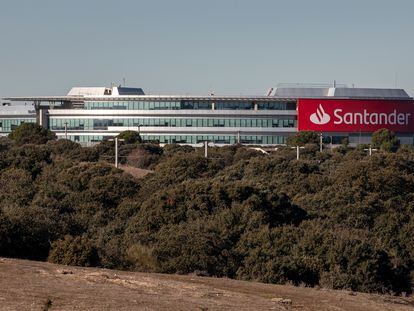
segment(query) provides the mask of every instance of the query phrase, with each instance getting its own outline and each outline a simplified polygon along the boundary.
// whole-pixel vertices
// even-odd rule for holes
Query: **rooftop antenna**
[[[334,88],[336,88],[336,80],[334,80],[333,85]]]
[[[266,96],[271,96],[272,93],[274,89],[272,86],[270,89],[269,88],[266,94]]]
[[[126,87],[126,80],[127,79],[123,78],[123,86]]]
[[[214,90],[213,89],[212,84],[209,85],[210,90],[209,94],[210,96],[214,96],[215,94]]]

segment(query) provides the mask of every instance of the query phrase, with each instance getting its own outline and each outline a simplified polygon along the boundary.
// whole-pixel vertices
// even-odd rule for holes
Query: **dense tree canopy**
[[[129,131],[124,131],[119,134],[118,137],[120,139],[124,140],[124,143],[129,144],[139,143],[143,141],[142,140],[139,133],[135,131],[127,130]]]
[[[287,143],[290,146],[303,146],[307,144],[318,144],[320,139],[319,134],[313,131],[301,131],[294,134],[295,135],[289,137]]]
[[[23,144],[43,144],[50,140],[56,139],[56,135],[51,131],[46,129],[41,126],[34,123],[24,123],[15,129],[9,134],[9,138],[13,140],[18,144],[22,145]]]
[[[394,151],[399,148],[400,143],[399,139],[396,137],[395,133],[387,129],[381,129],[373,133],[372,138],[372,146],[376,148],[380,148],[381,150],[388,151]]]
[[[377,152],[370,157],[362,150],[345,148],[320,153],[317,148],[305,147],[299,161],[291,148],[280,149],[270,156],[242,146],[211,148],[209,160],[203,157],[203,150],[169,144],[164,148],[148,144],[123,145],[120,151],[126,164],[154,170],[151,174],[138,180],[112,166],[113,144],[101,144],[92,148],[83,148],[73,142],[62,140],[35,145],[2,138],[0,144],[0,255],[49,261],[63,264],[170,273],[190,273],[198,270],[208,275],[258,281],[376,292],[411,292],[414,280],[414,152],[412,148],[402,148],[395,153]]]

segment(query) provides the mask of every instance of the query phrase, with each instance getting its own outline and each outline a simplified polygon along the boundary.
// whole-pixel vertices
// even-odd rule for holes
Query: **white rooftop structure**
[[[120,87],[73,87],[66,96],[110,96],[115,97],[121,95],[145,95],[141,88],[136,88],[124,87],[118,86]]]
[[[377,99],[411,99],[404,89],[389,89],[367,88],[332,87],[311,87],[293,86],[291,87],[279,87],[275,88],[270,92],[270,96],[285,98],[322,98],[326,97],[341,98],[370,99],[368,98]]]
[[[16,104],[11,104],[5,103],[0,106],[0,117],[3,116],[12,116],[17,115],[15,116],[26,115],[31,115],[35,116],[36,112],[34,107],[32,104],[28,105]]]
[[[67,95],[70,96],[98,96],[105,95],[106,92],[107,94],[106,95],[110,95],[109,92],[113,93],[112,92],[112,88],[100,87],[73,87],[69,92]]]
[[[83,102],[84,100],[99,99],[103,99],[125,98],[132,99],[133,97],[138,99],[164,99],[169,100],[173,99],[192,100],[243,100],[266,101],[275,96],[279,100],[295,100],[303,98],[327,98],[350,99],[370,99],[407,100],[412,99],[404,89],[357,88],[340,85],[336,85],[332,87],[328,85],[288,84],[282,84],[277,87],[269,89],[265,95],[258,96],[256,95],[251,96],[241,95],[232,96],[204,95],[200,96],[184,95],[146,95],[142,88],[124,87],[120,86],[116,87],[73,87],[67,95],[60,96],[8,97],[2,99],[7,100],[20,102],[27,101],[50,103],[65,102]]]

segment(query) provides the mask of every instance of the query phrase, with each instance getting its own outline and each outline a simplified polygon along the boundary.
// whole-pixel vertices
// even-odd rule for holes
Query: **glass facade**
[[[14,128],[22,124],[23,123],[35,123],[36,121],[36,117],[30,118],[26,117],[28,118],[0,118],[0,132],[6,133],[10,133]]]
[[[210,110],[214,109],[219,110],[252,110],[256,108],[259,110],[296,110],[296,102],[282,101],[267,101],[263,102],[247,101],[238,101],[228,100],[224,101],[206,100],[202,100],[198,101],[194,100],[165,100],[161,99],[157,100],[153,100],[145,99],[147,100],[135,101],[128,101],[124,100],[114,101],[89,101],[85,102],[85,109],[104,109],[127,110],[182,110],[180,109]]]
[[[156,141],[162,144],[168,143],[197,144],[208,140],[217,144],[233,144],[239,142],[246,144],[265,145],[285,144],[287,138],[298,131],[297,117],[298,115],[297,104],[300,98],[316,98],[314,94],[321,94],[321,99],[337,99],[336,91],[342,88],[335,89],[334,94],[323,95],[329,88],[316,88],[318,92],[295,86],[293,90],[283,89],[269,92],[270,96],[181,96],[147,95],[139,88],[97,88],[73,88],[67,96],[37,97],[23,98],[33,102],[33,106],[21,107],[17,111],[7,106],[0,116],[0,135],[5,135],[24,122],[36,122],[35,113],[42,125],[55,132],[59,138],[67,137],[74,141],[90,144],[111,138],[128,129],[138,130],[145,141]],[[351,143],[370,143],[370,135],[337,132],[323,133],[323,143],[328,144],[340,144],[346,137]],[[411,134],[406,137],[399,136],[409,143],[414,143]],[[348,98],[359,98],[363,92],[358,91]],[[393,99],[381,91],[381,99]],[[23,101],[22,97],[6,99],[12,101]],[[367,95],[370,100],[377,97],[371,97],[374,92],[370,90]],[[406,95],[401,95],[403,99],[409,99]],[[5,102],[3,106],[11,105]]]
[[[234,144],[238,142],[238,135],[142,135],[143,141],[151,142],[157,142],[162,144],[173,143],[192,144],[201,143],[205,141],[213,142],[217,144]],[[280,135],[240,135],[240,142],[246,144],[268,144],[272,145],[281,144],[285,144],[287,137]],[[68,139],[82,143],[88,143],[99,142],[111,136],[97,135],[68,135]]]
[[[67,135],[67,139],[77,142],[82,143],[98,143],[105,139],[105,136],[101,135]]]
[[[64,130],[66,125],[68,130],[106,130],[111,126],[117,126],[132,127],[140,126],[163,127],[247,127],[268,127],[272,128],[285,127],[297,127],[297,120],[293,117],[284,117],[282,116],[278,118],[262,118],[258,119],[246,118],[236,118],[232,119],[228,118],[225,119],[221,118],[137,118],[91,119],[82,119],[78,118],[68,119],[59,119],[50,117],[50,130]]]
[[[192,144],[201,143],[205,141],[213,142],[217,144],[234,144],[238,142],[238,135],[142,135],[143,141],[156,141],[160,143],[175,143]],[[270,136],[260,135],[240,135],[240,142],[246,144],[285,144],[287,137],[285,136],[274,135]]]
[[[53,131],[57,131],[61,138],[66,127],[68,138],[81,143],[94,143],[111,137],[124,129],[140,127],[140,132],[144,141],[154,141],[164,144],[169,143],[196,144],[206,141],[213,142],[217,144],[232,144],[240,142],[244,144],[267,145],[285,144],[288,136],[296,131],[297,124],[296,109],[296,101],[271,98],[224,98],[208,98],[192,99],[179,97],[157,98],[139,98],[135,97],[130,99],[126,98],[102,98],[102,100],[86,100],[83,106],[84,114],[80,108],[72,115],[53,114],[50,109],[49,122],[49,128]],[[160,132],[156,131],[154,127],[160,127]],[[143,112],[149,110],[155,110],[151,113]]]

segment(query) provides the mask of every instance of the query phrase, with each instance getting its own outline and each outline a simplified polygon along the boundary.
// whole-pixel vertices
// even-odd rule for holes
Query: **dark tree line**
[[[128,142],[120,147],[123,163],[155,171],[141,179],[136,179],[109,164],[113,155],[113,142],[104,142],[92,148],[83,148],[78,144],[65,140],[56,141],[54,135],[31,125],[18,129],[8,138],[0,138],[0,256],[45,260],[62,264],[169,273],[188,273],[199,271],[207,275],[257,281],[355,290],[369,292],[411,292],[414,279],[414,150],[410,147],[388,148],[389,134],[380,133],[385,147],[369,157],[362,148],[351,149],[346,147],[320,153],[313,141],[299,141],[307,145],[298,161],[292,148],[281,148],[274,154],[266,155],[242,146],[211,148],[208,159],[203,158],[203,151],[186,146],[169,145],[163,148],[143,142],[131,132],[124,135]],[[314,134],[306,133],[306,137],[315,138]]]

